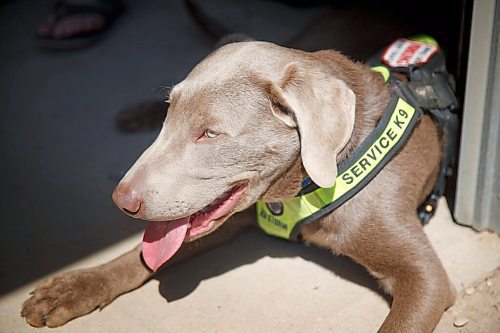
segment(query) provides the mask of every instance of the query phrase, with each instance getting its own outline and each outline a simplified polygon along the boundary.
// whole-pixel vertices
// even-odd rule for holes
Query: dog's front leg
[[[357,247],[353,247],[346,253],[363,265],[378,278],[382,286],[394,297],[389,314],[379,329],[380,333],[406,333],[410,332],[419,333],[430,333],[438,323],[444,311],[454,303],[455,292],[437,255],[433,249],[416,217],[412,215],[406,218],[412,221],[394,221],[390,224],[374,221],[361,227],[367,230],[361,231],[356,237],[355,243],[364,245]],[[377,225],[376,229],[371,229]]]
[[[28,299],[23,304],[21,314],[30,325],[38,327],[45,326],[54,327],[62,325],[72,319],[86,314],[99,307],[103,307],[122,294],[138,287],[154,274],[142,263],[141,254],[141,246],[137,247],[112,261],[100,266],[67,272],[48,279],[39,284]]]
[[[375,217],[357,222],[347,219],[355,214],[351,211],[347,211],[342,214],[338,214],[334,223],[322,227],[317,224],[305,225],[302,230],[304,239],[320,246],[330,248],[333,252],[349,256],[369,270],[380,282],[387,292],[393,296],[393,300],[389,314],[379,329],[379,333],[431,333],[445,310],[454,303],[455,292],[440,261],[427,238],[416,216],[407,216],[408,221],[396,219],[388,222],[387,218]]]
[[[38,327],[46,326],[53,327],[62,325],[74,318],[85,315],[95,309],[104,307],[120,295],[137,288],[154,275],[143,262],[141,255],[141,245],[137,247],[112,261],[100,266],[63,273],[44,281],[36,287],[30,298],[23,303],[21,314],[30,325]],[[232,238],[244,228],[254,222],[254,210],[250,210],[237,215],[215,232],[201,239],[188,243],[184,243],[174,257],[169,260],[168,265],[175,263],[220,244]]]

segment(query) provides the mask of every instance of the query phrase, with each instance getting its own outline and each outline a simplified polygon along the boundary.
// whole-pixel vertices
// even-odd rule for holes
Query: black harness
[[[396,93],[418,109],[424,114],[430,115],[437,124],[443,139],[443,150],[439,173],[434,187],[431,193],[417,209],[418,216],[422,223],[426,224],[434,214],[437,205],[437,201],[445,192],[447,178],[453,174],[453,169],[456,162],[456,145],[459,125],[458,116],[455,112],[459,107],[455,92],[456,86],[454,78],[447,70],[445,56],[440,48],[425,62],[418,64],[410,64],[406,66],[391,67],[389,62],[384,59],[387,49],[380,51],[366,62],[371,66],[387,66],[391,72],[388,81]],[[436,43],[433,39],[425,36],[421,36],[414,39],[430,41]],[[404,80],[397,77],[403,75]]]

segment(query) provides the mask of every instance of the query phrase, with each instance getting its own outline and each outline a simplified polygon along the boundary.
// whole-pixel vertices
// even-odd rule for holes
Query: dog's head
[[[189,241],[203,236],[215,230],[233,214],[248,207],[263,196],[297,161],[301,161],[305,170],[315,183],[324,187],[332,186],[337,175],[336,164],[337,153],[348,143],[354,124],[355,95],[344,82],[334,77],[328,66],[310,53],[288,49],[264,42],[245,42],[226,45],[213,53],[193,69],[186,79],[174,87],[169,98],[170,106],[162,129],[156,140],[142,155],[127,173],[113,193],[114,202],[129,215],[151,221],[144,236],[143,255],[149,266],[155,270],[175,253],[185,239]]]

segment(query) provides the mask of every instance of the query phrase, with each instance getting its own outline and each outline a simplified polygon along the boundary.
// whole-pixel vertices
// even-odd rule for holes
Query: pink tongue
[[[175,254],[182,244],[188,229],[189,217],[185,217],[174,221],[164,222],[150,222],[145,231],[142,244],[142,251],[143,257],[147,265],[154,271],[155,271]]]

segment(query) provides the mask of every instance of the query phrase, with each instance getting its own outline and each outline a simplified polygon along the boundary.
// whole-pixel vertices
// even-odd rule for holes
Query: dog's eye
[[[197,138],[196,142],[199,143],[207,141],[215,138],[219,136],[221,133],[208,129],[207,129]]]
[[[217,137],[220,134],[216,132],[208,129],[204,131],[203,136],[204,137],[212,139],[213,138]]]

